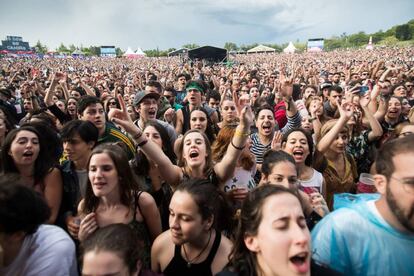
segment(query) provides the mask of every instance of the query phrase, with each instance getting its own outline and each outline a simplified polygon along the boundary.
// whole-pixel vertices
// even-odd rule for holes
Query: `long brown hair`
[[[185,172],[187,172],[191,174],[191,170],[192,169],[187,166],[186,161],[183,157],[183,151],[184,143],[186,136],[190,134],[191,133],[200,133],[203,138],[204,142],[206,146],[206,163],[203,172],[205,176],[208,176],[213,169],[212,154],[211,146],[207,136],[204,133],[197,129],[193,129],[187,131],[182,138],[179,144],[178,151],[178,155],[179,157],[178,162],[178,166],[182,167],[183,168]]]
[[[115,144],[109,144],[105,143],[98,146],[93,150],[89,159],[88,164],[88,172],[89,168],[90,161],[93,155],[103,153],[107,154],[114,164],[117,172],[119,181],[118,182],[120,193],[120,199],[122,204],[126,206],[131,210],[135,209],[133,200],[134,192],[140,191],[140,188],[131,169],[129,165],[127,156],[124,150],[119,146]],[[92,186],[88,177],[82,213],[87,214],[96,210],[99,204],[99,198],[93,193]]]
[[[213,160],[216,163],[221,161],[225,154],[231,142],[234,135],[236,129],[236,125],[226,125],[221,128],[215,141],[212,146],[212,150]],[[239,159],[239,163],[243,169],[250,171],[255,163],[254,155],[249,152],[243,150]]]

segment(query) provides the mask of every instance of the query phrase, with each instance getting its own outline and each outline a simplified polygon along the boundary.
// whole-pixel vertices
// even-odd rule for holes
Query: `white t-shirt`
[[[71,239],[61,228],[50,225],[41,225],[34,234],[26,236],[21,248],[17,256],[9,266],[0,269],[0,275],[26,276],[51,275],[55,276],[60,275],[65,275],[74,276],[78,275],[76,258],[75,245]]]

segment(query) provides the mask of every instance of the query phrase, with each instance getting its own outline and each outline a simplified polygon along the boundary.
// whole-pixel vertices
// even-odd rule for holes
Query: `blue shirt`
[[[327,265],[331,268],[347,275],[390,275],[394,276],[407,275],[414,275],[414,234],[403,233],[395,229],[385,221],[379,213],[375,205],[375,200],[353,205],[348,208],[342,208],[330,214],[317,224],[312,233],[313,259],[318,263]]]

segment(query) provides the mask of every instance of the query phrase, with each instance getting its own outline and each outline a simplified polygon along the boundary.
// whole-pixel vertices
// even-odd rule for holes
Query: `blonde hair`
[[[322,125],[320,134],[320,138],[324,137],[334,126],[337,122],[338,124],[338,119],[332,119],[326,122],[326,123]],[[346,125],[345,125],[340,132],[346,132],[348,135],[349,131],[349,127]]]

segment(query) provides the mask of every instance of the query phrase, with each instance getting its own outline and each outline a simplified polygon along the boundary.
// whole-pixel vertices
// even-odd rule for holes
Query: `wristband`
[[[146,139],[144,140],[137,145],[139,147],[141,147],[145,145],[148,141],[148,139]]]
[[[235,149],[239,150],[243,150],[245,147],[245,145],[242,146],[244,147],[238,147],[234,145],[233,141],[232,139],[231,144]]]
[[[234,132],[234,136],[241,137],[246,137],[250,136],[250,133],[246,132],[247,133],[244,133],[236,129],[235,134]]]

